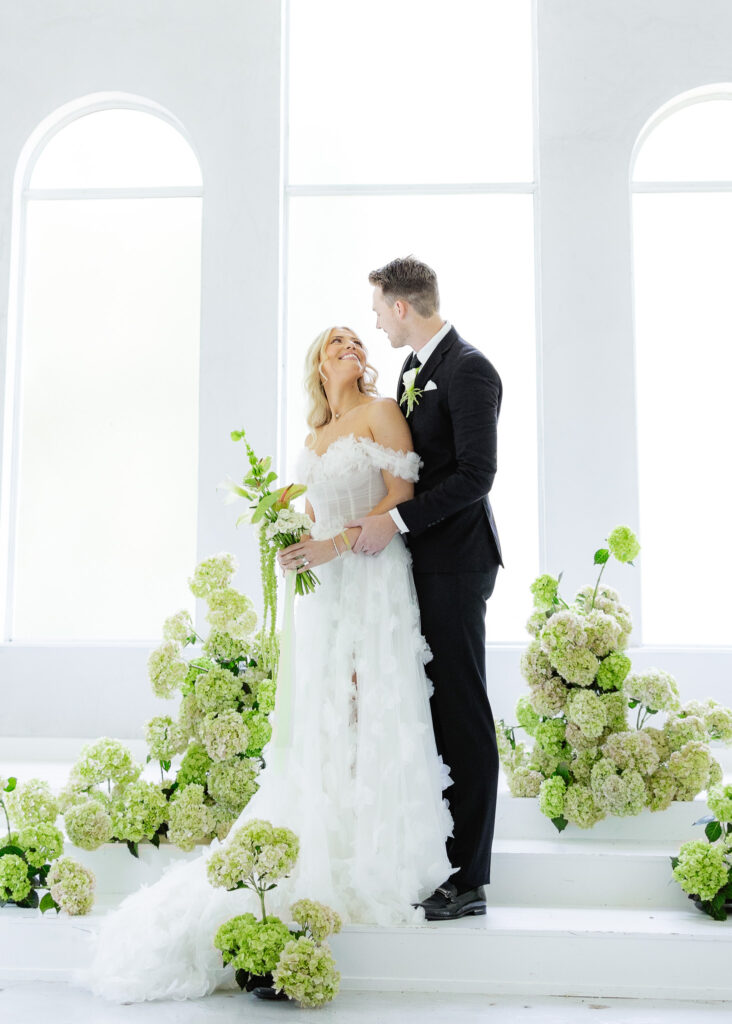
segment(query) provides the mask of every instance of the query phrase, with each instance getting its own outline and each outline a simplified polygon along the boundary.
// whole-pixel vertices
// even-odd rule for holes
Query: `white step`
[[[331,940],[345,989],[393,991],[483,992],[497,994],[603,996],[720,1000],[732,998],[732,928],[710,920],[694,910],[659,910],[490,907],[486,916],[416,928],[384,929],[350,926]],[[36,912],[5,908],[0,915],[0,980],[66,980],[87,961],[90,940],[105,906],[82,918],[39,916]]]
[[[546,840],[496,840],[494,844],[490,898],[494,904],[522,907],[568,906],[684,908],[687,899],[672,878],[669,857],[678,852],[678,847],[668,843],[576,842],[560,837]],[[124,844],[107,844],[94,851],[83,851],[68,843],[64,852],[91,868],[97,880],[97,894],[122,897],[143,885],[152,885],[172,862],[199,857],[202,847],[187,854],[163,843],[158,850],[148,844],[139,844],[139,858],[133,858]]]

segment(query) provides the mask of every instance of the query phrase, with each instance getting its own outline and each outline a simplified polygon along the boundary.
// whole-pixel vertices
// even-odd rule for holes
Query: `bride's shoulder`
[[[399,421],[407,423],[397,401],[393,398],[380,396],[374,398],[365,406],[370,426],[373,423],[393,423]]]

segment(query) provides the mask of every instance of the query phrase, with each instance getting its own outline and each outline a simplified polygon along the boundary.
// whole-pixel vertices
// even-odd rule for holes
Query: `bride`
[[[377,396],[374,372],[359,338],[347,328],[333,327],[314,340],[306,358],[309,436],[297,462],[297,481],[307,485],[307,510],[314,522],[309,535],[279,555],[283,570],[315,569],[321,585],[297,603],[291,737],[284,759],[266,756],[278,741],[278,707],[257,791],[231,830],[256,817],[293,830],[300,838],[300,853],[293,872],[268,894],[268,911],[289,922],[289,904],[303,896],[328,904],[339,912],[345,924],[391,925],[424,923],[424,910],[415,906],[453,873],[444,846],[453,824],[442,791],[450,784],[449,771],[437,753],[429,708],[430,685],[423,668],[430,655],[421,633],[409,554],[399,534],[376,557],[351,553],[359,531],[344,524],[368,513],[379,514],[410,498],[420,465],[406,421],[395,401]],[[233,981],[233,968],[224,968],[212,939],[219,925],[232,916],[259,909],[255,895],[247,890],[227,891],[209,886],[205,867],[217,841],[197,858],[171,867],[154,886],[141,888],[102,920],[91,965],[75,980],[106,998],[125,1001],[164,998],[197,998]]]

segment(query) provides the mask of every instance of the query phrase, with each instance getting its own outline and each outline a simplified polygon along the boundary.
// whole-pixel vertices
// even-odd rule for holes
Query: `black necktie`
[[[407,370],[409,370],[420,367],[421,364],[416,352],[413,352],[410,357],[407,367]]]

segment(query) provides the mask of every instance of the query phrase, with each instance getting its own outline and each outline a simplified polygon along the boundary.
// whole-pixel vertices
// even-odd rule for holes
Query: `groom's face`
[[[385,331],[393,348],[400,348],[407,344],[407,329],[403,319],[399,316],[396,303],[390,303],[384,296],[380,285],[375,285],[373,292],[373,299],[372,308],[376,315],[376,328]]]

